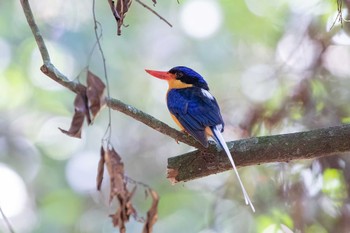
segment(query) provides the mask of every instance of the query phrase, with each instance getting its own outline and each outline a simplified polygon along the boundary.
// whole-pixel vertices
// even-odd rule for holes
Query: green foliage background
[[[290,1],[224,0],[218,1],[223,21],[218,31],[210,37],[202,39],[192,38],[184,32],[180,23],[181,11],[190,1],[159,1],[154,9],[175,25],[172,29],[134,1],[124,21],[130,26],[124,28],[120,37],[116,36],[116,25],[107,1],[97,1],[96,14],[103,28],[102,45],[106,56],[111,95],[148,113],[175,127],[168,114],[165,104],[166,84],[151,78],[144,72],[144,68],[166,70],[177,65],[185,65],[194,68],[205,77],[221,106],[226,125],[225,138],[231,140],[244,137],[292,132],[336,125],[350,122],[349,89],[350,72],[349,25],[345,23],[343,29],[338,23],[329,31],[337,13],[336,1]],[[116,232],[107,216],[116,209],[108,204],[108,178],[104,181],[102,193],[98,193],[94,188],[100,144],[107,124],[107,112],[105,108],[92,127],[85,127],[81,140],[70,138],[60,132],[57,127],[68,128],[73,111],[74,94],[70,92],[40,73],[41,60],[34,40],[23,14],[19,1],[0,1],[0,165],[14,171],[24,183],[25,202],[19,212],[8,217],[17,232]],[[198,232],[205,233],[250,232],[268,233],[277,232],[350,232],[349,184],[350,180],[349,156],[335,156],[312,161],[301,161],[285,164],[269,164],[240,168],[240,174],[257,210],[254,215],[245,205],[236,178],[232,171],[173,186],[166,179],[166,158],[192,150],[184,145],[179,145],[173,140],[118,112],[112,112],[112,143],[123,158],[127,175],[154,188],[160,194],[159,219],[154,228],[154,232]],[[91,8],[92,1],[36,1],[31,1],[34,15],[45,39],[53,62],[57,68],[71,79],[79,78],[84,83],[84,75],[79,75],[88,63],[90,51],[95,41]],[[141,186],[135,198],[135,205],[141,217],[145,215],[151,200],[145,200]],[[103,72],[100,55],[95,51],[90,62],[90,69],[102,78]],[[14,185],[5,182],[0,178],[0,206],[6,205],[3,194]],[[126,232],[141,232],[142,224],[131,219]],[[0,217],[0,231],[7,231]]]

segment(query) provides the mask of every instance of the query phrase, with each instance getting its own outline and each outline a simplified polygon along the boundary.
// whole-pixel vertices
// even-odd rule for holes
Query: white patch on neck
[[[216,128],[220,131],[218,132],[222,132],[223,126],[222,124],[218,124],[220,125],[216,125]]]
[[[210,92],[202,88],[201,90],[203,95],[212,100],[214,100],[214,98],[210,93]]]

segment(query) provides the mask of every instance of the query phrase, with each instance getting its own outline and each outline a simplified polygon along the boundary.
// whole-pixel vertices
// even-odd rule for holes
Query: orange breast
[[[181,130],[186,130],[184,128],[178,120],[174,115],[170,113],[171,116],[175,123],[179,126]]]

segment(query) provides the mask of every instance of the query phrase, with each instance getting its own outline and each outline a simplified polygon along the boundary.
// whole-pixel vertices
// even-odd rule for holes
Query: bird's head
[[[208,85],[202,76],[195,71],[190,68],[183,66],[178,66],[173,68],[168,71],[162,71],[148,70],[146,69],[145,71],[155,77],[160,79],[167,80],[169,84],[169,88],[182,88],[189,87],[193,86],[202,88],[206,90],[209,90]]]

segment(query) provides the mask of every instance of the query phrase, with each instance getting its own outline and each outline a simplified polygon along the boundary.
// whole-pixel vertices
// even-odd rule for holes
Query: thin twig
[[[4,220],[6,225],[11,233],[15,233],[15,232],[11,224],[6,216],[3,211],[0,205],[0,211],[1,215]]]
[[[197,148],[203,148],[200,143],[199,143],[191,137],[171,127],[148,114],[130,105],[124,103],[120,100],[106,97],[107,106],[119,111],[143,123],[161,133],[169,136],[176,140]],[[21,0],[23,9],[29,25],[38,44],[40,51],[42,57],[44,61],[44,65],[40,68],[43,73],[58,83],[75,93],[80,93],[85,90],[85,86],[75,81],[71,81],[64,75],[50,62],[47,50],[45,44],[38,27],[36,25],[29,5],[28,0]]]
[[[173,27],[171,23],[169,22],[155,11],[147,5],[139,0],[134,0],[144,7],[150,11],[157,16],[171,27]]]
[[[100,41],[101,36],[102,38],[102,28],[100,24],[97,20],[96,18],[95,5],[95,1],[97,0],[93,0],[93,4],[92,9],[94,24],[94,31],[97,43],[102,60],[103,63],[104,75],[106,83],[107,96],[109,100],[110,98],[110,88],[108,76],[107,74],[106,61],[102,47]],[[105,137],[108,131],[107,142],[109,144],[111,137],[112,131],[111,108],[108,108],[108,120],[109,120],[105,135]],[[97,29],[99,24],[101,29],[100,35],[98,35]]]
[[[331,31],[335,25],[337,21],[339,21],[342,28],[343,28],[343,24],[344,22],[349,23],[350,21],[346,19],[343,18],[342,10],[343,0],[337,0],[337,9],[338,13],[333,23],[330,28]]]

